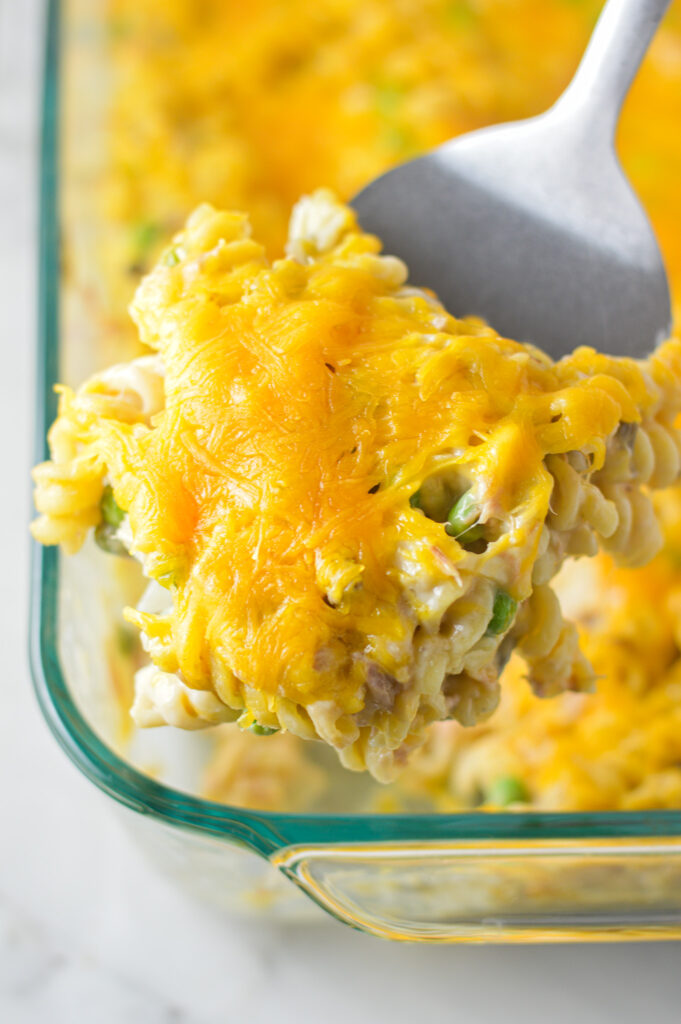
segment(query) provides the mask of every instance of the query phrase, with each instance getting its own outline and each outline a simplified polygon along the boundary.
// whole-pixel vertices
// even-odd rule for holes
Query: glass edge
[[[464,812],[455,814],[330,815],[251,811],[218,804],[187,795],[148,778],[121,759],[96,736],[71,700],[62,671],[56,643],[59,552],[32,542],[29,641],[29,658],[35,693],[47,725],[66,754],[91,782],[121,804],[170,825],[231,839],[266,857],[285,847],[298,844],[379,843],[484,839],[502,842],[538,840],[681,836],[681,811],[552,813],[537,812],[517,813]],[[57,378],[59,346],[59,283],[60,243],[58,198],[59,86],[63,8],[60,0],[47,0],[44,58],[39,186],[39,251],[38,274],[39,302],[36,372],[36,461],[42,461],[47,455],[46,432],[57,410],[53,386]]]

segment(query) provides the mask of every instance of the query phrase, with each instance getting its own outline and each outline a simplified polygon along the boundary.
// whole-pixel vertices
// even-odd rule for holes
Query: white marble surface
[[[550,1022],[557,1024],[654,1021],[665,1024],[681,1020],[681,944],[658,945],[490,948],[393,946],[353,932],[333,922],[308,930],[250,925],[223,918],[189,900],[151,870],[112,817],[106,799],[76,772],[47,733],[30,689],[26,653],[28,475],[32,430],[31,385],[35,323],[35,148],[42,3],[38,0],[0,0],[0,355],[0,441],[4,470],[0,485],[0,650],[3,655],[0,722],[0,1020],[5,1024],[120,1024],[212,1024],[216,1022],[366,1022],[373,1021]]]

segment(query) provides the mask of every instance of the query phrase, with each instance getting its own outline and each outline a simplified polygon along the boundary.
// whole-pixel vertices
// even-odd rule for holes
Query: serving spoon
[[[410,268],[410,283],[431,287],[454,315],[478,314],[507,336],[536,344],[556,359],[584,343],[612,355],[644,356],[670,332],[670,297],[664,265],[652,228],[618,161],[613,141],[622,103],[670,0],[608,0],[571,84],[547,112],[527,120],[486,128],[460,137],[379,177],[352,200],[362,227],[382,238],[385,251],[402,257]]]

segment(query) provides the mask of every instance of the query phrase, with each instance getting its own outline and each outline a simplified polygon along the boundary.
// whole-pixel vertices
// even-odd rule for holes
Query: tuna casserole
[[[353,228],[343,207],[320,195],[297,207],[287,260],[279,261],[284,214],[298,192],[325,180],[346,197],[377,171],[454,133],[504,117],[523,116],[544,107],[568,77],[599,5],[466,3],[420,5],[409,39],[399,29],[405,13],[394,4],[321,5],[314,17],[298,10],[299,33],[284,46],[276,22],[295,11],[244,14],[231,5],[143,4],[114,3],[112,43],[121,78],[112,114],[112,173],[98,200],[114,228],[108,297],[123,296],[196,200],[248,209],[268,254],[244,234],[244,219],[201,208],[144,284],[133,306],[143,341],[159,353],[129,367],[105,371],[74,393],[63,392],[61,420],[53,432],[55,464],[42,472],[42,540],[77,545],[90,528],[136,554],[155,583],[132,618],[154,664],[139,672],[134,713],[139,723],[189,726],[238,719],[240,726],[320,737],[339,750],[344,764],[390,779],[428,735],[428,746],[402,774],[404,786],[436,742],[447,749],[447,799],[479,804],[498,776],[517,800],[541,802],[541,784],[524,777],[522,758],[502,756],[508,699],[525,691],[538,723],[566,704],[583,713],[603,692],[538,701],[521,677],[540,695],[589,689],[595,677],[570,621],[564,622],[549,583],[564,559],[606,549],[634,564],[650,559],[661,542],[648,492],[673,482],[678,471],[674,394],[678,343],[668,343],[645,365],[604,361],[584,348],[555,367],[534,350],[506,341],[480,323],[454,321],[429,297],[404,287],[404,269]],[[271,539],[310,556],[287,582],[307,599],[287,603],[284,590],[229,562],[251,616],[226,638],[229,599],[214,581],[225,567],[219,530],[204,546],[195,540],[226,495],[209,486],[216,451],[196,427],[209,411],[193,410],[179,451],[156,422],[174,409],[184,425],[189,376],[199,364],[218,392],[207,344],[212,312],[242,319],[252,287],[290,313],[320,296],[391,340],[390,353],[374,348],[364,370],[384,387],[385,408],[366,410],[358,383],[356,342],[324,332],[312,339],[299,323],[287,323],[280,347],[301,354],[281,393],[293,394],[297,380],[344,405],[351,385],[367,434],[338,431],[338,418],[316,425],[332,443],[352,521],[343,521],[319,479],[308,516],[287,473],[305,454],[295,442],[284,460],[274,427],[285,427],[273,401],[268,457],[254,450],[252,490],[237,507],[269,525],[249,542],[264,560]],[[625,122],[624,154],[639,147],[638,182],[652,209],[665,210],[662,238],[669,261],[676,237],[667,223],[678,201],[650,161],[673,165],[673,144],[641,115],[651,96],[673,115],[667,82],[677,74],[674,25],[662,35]],[[457,792],[451,781],[458,749],[492,737],[499,719],[499,743],[488,759],[491,770]],[[523,433],[497,398],[505,387],[532,409],[532,429]],[[168,468],[179,455],[202,480],[179,480],[172,502],[165,501]],[[145,479],[149,500],[139,498],[141,451],[157,445],[157,480]],[[174,39],[204,74],[166,74]],[[513,648],[524,658],[507,669],[509,696],[496,714],[499,672]],[[398,434],[399,413],[417,396],[424,422]],[[507,379],[491,381],[482,354],[501,353]],[[193,368],[183,367],[178,337],[191,321]],[[455,422],[451,398],[487,401]],[[285,531],[276,517],[272,461],[279,472]],[[231,473],[246,452],[232,450],[226,426],[219,455],[229,451]],[[218,64],[218,42],[229,37],[235,61]],[[270,349],[257,365],[272,379],[278,368]],[[540,60],[527,58],[538,28],[545,44]],[[388,388],[386,366],[399,381],[394,362],[405,373],[404,388]],[[516,458],[531,435],[537,460]],[[610,629],[602,610],[591,622],[605,637]],[[427,723],[454,717],[476,730]],[[405,383],[412,358],[425,378]],[[301,166],[299,155],[311,123],[316,127]],[[354,309],[348,273],[365,304]],[[240,737],[262,749],[277,738]],[[351,350],[351,363],[340,367],[342,342]],[[589,586],[608,563],[599,555]],[[251,340],[264,348],[262,323]],[[185,159],[190,137],[198,159]],[[222,743],[240,736],[230,725]],[[178,494],[188,506],[174,514]],[[329,116],[314,119],[320,102]]]
[[[468,726],[490,716],[499,700],[499,676],[514,647],[526,661],[529,681],[538,696],[589,688],[594,676],[549,584],[566,557],[593,555],[601,547],[632,566],[650,559],[662,544],[648,491],[674,483],[681,467],[681,436],[673,426],[681,405],[681,342],[669,341],[645,362],[610,358],[584,346],[557,363],[533,347],[502,338],[478,319],[454,320],[433,296],[407,286],[407,268],[359,230],[351,211],[320,191],[294,208],[286,257],[269,264],[243,216],[200,206],[140,287],[131,308],[143,342],[158,354],[105,370],[74,392],[65,389],[49,439],[53,459],[36,468],[37,539],[76,551],[91,527],[103,545],[136,555],[151,586],[137,610],[127,610],[151,662],[137,672],[133,717],[140,726],[167,724],[190,729],[232,720],[258,731],[283,729],[336,747],[344,765],[388,782],[424,740],[430,722],[452,718]]]

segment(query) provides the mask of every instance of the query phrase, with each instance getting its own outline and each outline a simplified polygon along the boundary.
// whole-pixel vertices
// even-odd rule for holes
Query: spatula
[[[527,120],[486,128],[460,137],[375,179],[353,202],[363,228],[380,236],[387,252],[401,256],[410,268],[411,283],[431,287],[454,315],[479,314],[506,336],[537,344],[556,358],[584,343],[610,354],[645,355],[670,331],[670,298],[664,266],[652,228],[618,161],[613,141],[622,103],[670,0],[607,0],[574,79],[549,111]]]

